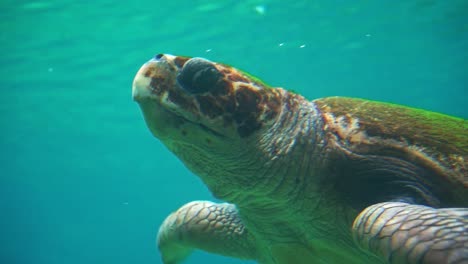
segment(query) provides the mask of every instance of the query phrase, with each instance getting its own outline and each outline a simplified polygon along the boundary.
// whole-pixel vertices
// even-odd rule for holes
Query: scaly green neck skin
[[[199,161],[194,162],[193,160],[186,162],[192,164],[191,168],[199,175],[217,197],[242,207],[249,208],[254,203],[263,207],[262,203],[270,201],[281,206],[302,201],[304,187],[308,185],[317,185],[318,177],[314,177],[315,173],[319,175],[322,161],[319,157],[323,155],[323,144],[321,136],[317,131],[321,131],[322,121],[314,105],[300,96],[279,89],[282,94],[284,102],[281,112],[276,121],[268,127],[264,127],[252,136],[235,140],[228,139],[222,143],[225,153],[219,153],[209,156],[209,166]],[[203,156],[196,153],[188,153],[186,148],[184,156]],[[213,152],[211,148],[205,152]],[[192,166],[197,163],[200,167]]]
[[[280,251],[284,249],[271,249],[277,247],[282,248],[285,242],[294,244],[296,250],[301,244],[312,258],[330,258],[351,263],[355,260],[359,263],[370,259],[355,248],[350,233],[350,226],[357,212],[341,203],[326,179],[324,179],[330,172],[323,168],[328,168],[327,159],[326,143],[321,132],[323,126],[322,119],[314,104],[297,95],[282,90],[285,102],[277,121],[270,127],[260,131],[251,137],[244,138],[244,144],[226,142],[228,152],[197,163],[211,170],[202,172],[202,168],[192,168],[199,175],[215,196],[236,205],[240,212],[243,222],[256,237],[260,248],[264,248],[264,255],[269,255],[271,251]],[[199,157],[204,156],[190,153],[189,157]],[[340,257],[336,252],[342,252]],[[319,249],[320,253],[314,254]]]

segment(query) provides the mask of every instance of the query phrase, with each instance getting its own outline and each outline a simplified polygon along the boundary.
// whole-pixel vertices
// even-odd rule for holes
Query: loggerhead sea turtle
[[[181,263],[195,249],[243,259],[251,259],[263,264],[352,263],[468,263],[468,179],[467,175],[468,133],[468,120],[397,105],[352,98],[332,97],[309,101],[297,94],[280,88],[273,88],[246,73],[226,65],[202,59],[159,54],[141,67],[133,81],[133,99],[139,103],[148,127],[190,170],[200,177],[216,198],[229,202],[194,201],[183,206],[166,218],[159,230],[157,240],[164,264]]]

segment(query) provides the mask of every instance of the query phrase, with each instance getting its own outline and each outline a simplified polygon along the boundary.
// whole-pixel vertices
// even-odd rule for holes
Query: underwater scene
[[[332,96],[346,96],[387,102],[424,109],[468,119],[468,0],[367,1],[309,0],[284,1],[274,0],[207,0],[141,1],[1,0],[0,5],[0,122],[1,126],[0,227],[0,262],[15,264],[142,263],[163,264],[156,245],[156,236],[160,225],[171,212],[193,200],[216,200],[200,179],[193,173],[149,131],[139,107],[132,99],[132,83],[136,73],[144,63],[160,53],[204,58],[236,67],[257,77],[274,87],[283,87],[311,99]],[[257,263],[196,251],[184,263]]]

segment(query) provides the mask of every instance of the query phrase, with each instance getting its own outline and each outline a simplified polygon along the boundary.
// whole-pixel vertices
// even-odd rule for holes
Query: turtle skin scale
[[[132,98],[139,104],[149,130],[196,175],[205,183],[215,197],[226,202],[192,201],[169,215],[160,227],[157,240],[164,264],[180,264],[196,249],[241,259],[253,260],[263,264],[350,263],[468,263],[468,178],[467,174],[468,122],[464,119],[398,105],[353,98],[331,97],[310,101],[299,95],[281,88],[273,88],[253,76],[227,65],[196,58],[159,54],[139,68],[133,83]]]

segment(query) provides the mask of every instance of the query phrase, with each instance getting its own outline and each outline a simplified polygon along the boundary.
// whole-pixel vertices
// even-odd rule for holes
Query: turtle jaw
[[[133,81],[132,90],[132,99],[139,104],[146,123],[148,127],[154,136],[160,139],[166,138],[170,131],[167,132],[169,125],[178,117],[165,109],[161,104],[161,98],[157,95],[157,88],[161,86],[155,86],[152,76],[156,76],[163,75],[166,80],[170,75],[160,70],[158,72],[157,61],[152,59],[141,66]]]
[[[163,97],[171,87],[175,85],[176,66],[159,59],[154,58],[143,64],[134,77],[132,88],[132,94],[133,100],[139,103],[143,101],[150,100],[161,102],[161,97]],[[170,54],[165,56],[171,56]]]
[[[139,70],[136,75],[133,81],[132,90],[132,96],[133,100],[137,102],[141,102],[151,97],[151,93],[149,88],[150,86],[151,79],[150,78],[145,76],[144,73],[147,69],[147,64],[149,63],[145,63]]]

